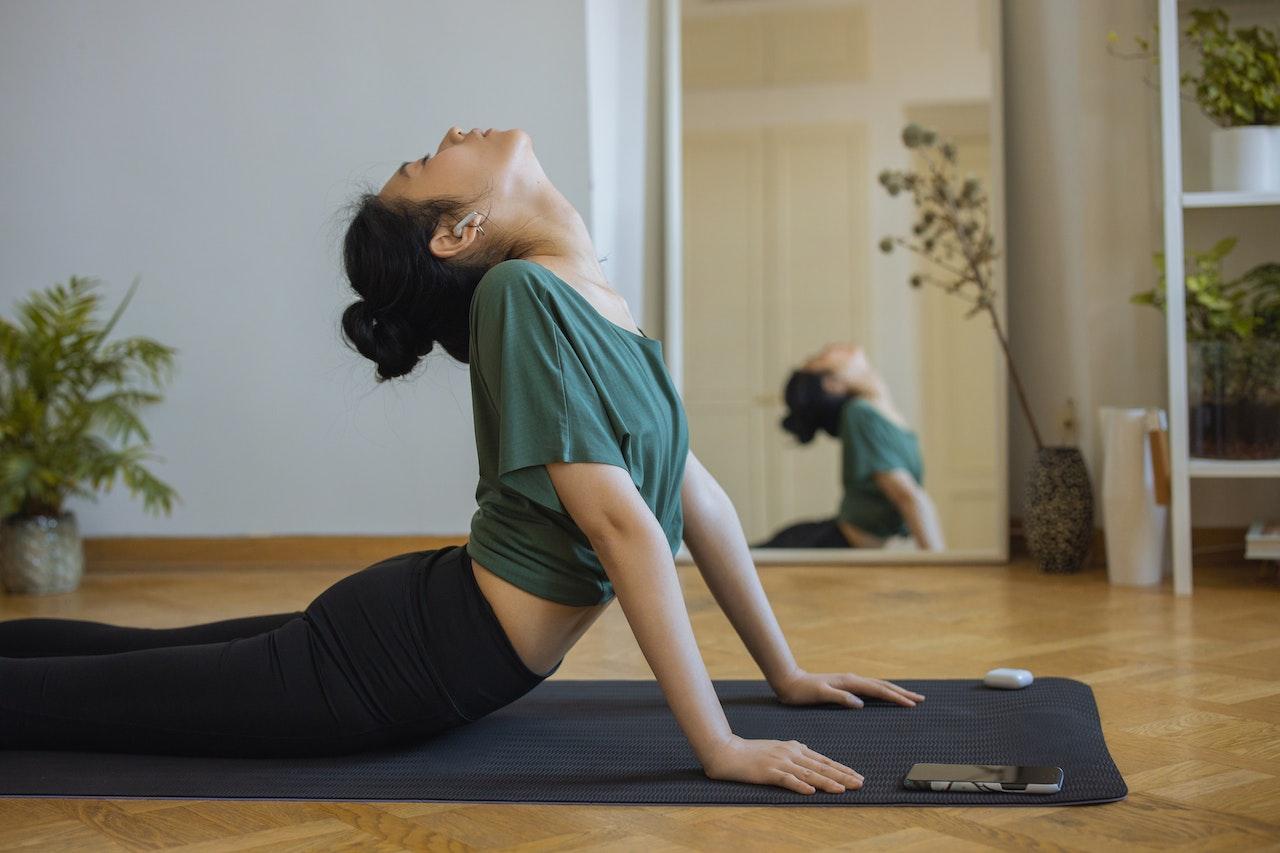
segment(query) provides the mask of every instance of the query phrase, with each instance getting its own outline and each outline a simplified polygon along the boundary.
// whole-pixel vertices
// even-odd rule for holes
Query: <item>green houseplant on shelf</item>
[[[933,286],[971,305],[965,317],[987,316],[1000,344],[1016,396],[1036,444],[1037,456],[1027,484],[1025,530],[1029,551],[1044,572],[1074,572],[1080,568],[1089,550],[1093,532],[1093,495],[1088,473],[1078,447],[1045,446],[1028,402],[996,308],[993,281],[993,261],[999,256],[990,224],[990,201],[979,180],[971,175],[961,180],[956,170],[957,150],[951,142],[940,140],[935,132],[912,122],[902,131],[903,144],[917,153],[923,166],[917,170],[884,170],[878,180],[890,195],[909,194],[917,211],[911,237],[883,237],[879,246],[887,254],[899,246],[928,260],[931,272],[914,272],[908,281],[912,287]]]
[[[1222,7],[1189,9],[1183,35],[1198,57],[1199,66],[1181,74],[1180,84],[1194,99],[1205,116],[1216,125],[1210,135],[1210,184],[1214,191],[1280,192],[1280,56],[1277,32],[1262,26],[1229,28],[1230,17]],[[1112,53],[1123,58],[1159,59],[1149,40],[1135,36],[1139,51],[1127,55],[1112,48]],[[1107,35],[1112,46],[1119,40],[1113,31]]]
[[[1234,248],[1238,240],[1228,236],[1206,251],[1191,252],[1185,263],[1185,313],[1188,349],[1188,416],[1189,452],[1192,457],[1227,459],[1280,459],[1280,263],[1259,264],[1234,279],[1227,279],[1222,272],[1222,261]],[[1160,275],[1155,287],[1132,297],[1130,301],[1166,309],[1165,256],[1157,252],[1154,257]]]
[[[172,368],[173,349],[144,337],[105,341],[138,286],[136,280],[104,327],[95,317],[100,301],[93,279],[72,276],[70,281],[30,295],[16,310],[16,323],[0,317],[0,581],[8,592],[43,594],[75,590],[83,574],[83,547],[74,513],[62,506],[69,495],[95,498],[94,490],[111,488],[118,474],[132,493],[143,497],[145,510],[170,512],[176,492],[151,474],[142,464],[151,439],[138,414],[141,407],[161,401],[160,395],[135,385],[140,379],[158,387]]]

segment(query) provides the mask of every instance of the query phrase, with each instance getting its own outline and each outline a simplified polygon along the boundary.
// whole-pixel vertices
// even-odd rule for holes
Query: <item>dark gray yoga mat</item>
[[[57,751],[0,751],[0,796],[205,799],[457,801],[482,802],[848,805],[1028,805],[1101,803],[1125,798],[1128,790],[1106,748],[1092,691],[1083,683],[1065,678],[1043,678],[1021,691],[995,690],[970,680],[895,680],[928,698],[914,709],[869,699],[862,710],[829,705],[791,706],[780,704],[764,680],[717,680],[713,682],[733,731],[741,737],[798,741],[866,775],[862,790],[806,795],[772,786],[710,780],[704,775],[654,680],[548,680],[515,702],[478,721],[408,745],[343,756],[308,758],[214,758]],[[1064,768],[1064,789],[1054,796],[908,791],[900,783],[914,762],[1055,765]]]

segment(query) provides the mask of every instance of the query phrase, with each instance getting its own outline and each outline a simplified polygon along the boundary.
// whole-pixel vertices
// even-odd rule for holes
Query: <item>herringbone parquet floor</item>
[[[1097,807],[1021,808],[596,807],[417,803],[228,802],[0,799],[0,849],[7,850],[523,850],[947,850],[1245,850],[1280,849],[1280,584],[1251,566],[1201,569],[1194,598],[1177,600],[1166,590],[1112,589],[1100,570],[1064,577],[1043,576],[1025,563],[996,567],[761,567],[763,582],[799,662],[814,672],[844,669],[890,678],[977,678],[993,666],[1010,665],[1086,681],[1096,691],[1108,744],[1131,789],[1127,802]],[[46,598],[0,596],[0,619],[39,614],[160,627],[300,608],[329,584],[366,564],[296,566],[281,563],[231,570],[194,566],[162,571],[91,571],[76,593]],[[611,608],[568,656],[558,678],[652,678],[619,608]],[[712,678],[761,677],[692,565],[678,566],[697,635]]]

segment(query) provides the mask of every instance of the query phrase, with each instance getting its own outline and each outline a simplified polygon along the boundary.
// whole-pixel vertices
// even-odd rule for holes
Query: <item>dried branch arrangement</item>
[[[953,143],[940,140],[935,132],[912,122],[902,132],[903,145],[918,152],[925,166],[920,170],[884,170],[878,180],[891,196],[909,192],[918,215],[910,238],[887,236],[880,241],[880,250],[890,254],[897,246],[924,257],[936,271],[914,272],[908,281],[912,287],[934,286],[970,305],[965,317],[987,314],[1004,353],[1008,371],[1039,450],[1044,445],[1011,354],[1007,337],[995,307],[995,293],[992,283],[993,262],[999,257],[991,229],[989,198],[976,176],[959,177],[956,166],[957,150]]]

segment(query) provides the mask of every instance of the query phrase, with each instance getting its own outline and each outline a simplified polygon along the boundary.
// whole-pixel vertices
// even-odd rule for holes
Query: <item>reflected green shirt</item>
[[[557,461],[600,462],[624,467],[665,533],[674,556],[684,535],[680,493],[688,447],[687,423],[682,403],[667,371],[660,341],[630,332],[606,318],[578,291],[542,264],[512,258],[490,268],[478,284],[471,304],[469,359],[479,477],[467,551],[477,562],[514,584],[541,597],[571,605],[594,605],[612,599],[614,591],[588,540],[562,506],[544,464]]]
[[[840,438],[842,446],[842,475],[844,492],[838,514],[839,518],[873,535],[884,538],[896,535],[909,535],[909,531],[898,509],[876,484],[874,473],[897,469],[906,469],[919,484],[923,485],[923,468],[917,435],[888,419],[873,405],[860,397],[851,397],[840,409]]]

